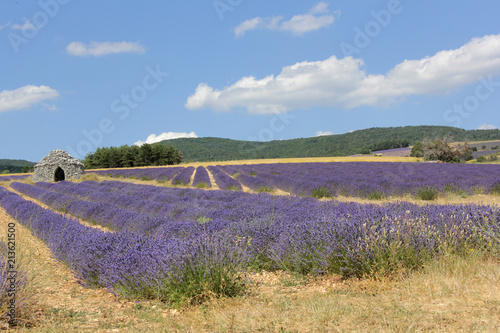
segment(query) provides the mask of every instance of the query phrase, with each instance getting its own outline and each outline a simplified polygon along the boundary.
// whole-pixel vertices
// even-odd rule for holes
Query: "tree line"
[[[84,166],[86,169],[109,168],[131,167],[172,165],[181,163],[183,159],[181,151],[172,147],[161,144],[144,144],[140,146],[133,145],[133,146],[124,145],[119,147],[110,147],[98,148],[95,152],[87,154],[83,161]]]

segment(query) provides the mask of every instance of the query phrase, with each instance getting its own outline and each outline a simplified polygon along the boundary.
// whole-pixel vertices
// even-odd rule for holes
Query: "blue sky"
[[[364,128],[415,125],[444,125],[470,129],[500,127],[500,1],[413,1],[409,0],[361,1],[268,1],[254,0],[148,1],[4,0],[0,7],[0,158],[26,159],[37,162],[52,149],[64,149],[79,158],[99,147],[137,144],[175,137],[218,137],[245,140],[275,140],[343,133]]]

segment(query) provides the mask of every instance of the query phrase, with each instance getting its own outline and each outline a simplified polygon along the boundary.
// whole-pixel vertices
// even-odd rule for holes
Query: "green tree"
[[[413,157],[423,157],[424,155],[424,146],[422,142],[418,141],[412,148],[410,156]]]
[[[146,166],[151,165],[152,155],[152,149],[150,144],[145,143],[139,147],[139,151],[137,156],[136,157],[136,166]]]
[[[120,147],[119,146],[118,151],[120,162],[122,167],[133,167],[135,164],[135,157],[138,153],[139,147],[137,146],[132,146],[130,147],[126,145],[124,145]]]

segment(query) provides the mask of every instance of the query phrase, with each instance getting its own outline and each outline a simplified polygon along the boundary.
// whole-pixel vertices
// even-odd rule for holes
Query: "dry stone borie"
[[[38,163],[34,168],[34,174],[33,179],[36,183],[40,181],[47,182],[56,182],[69,179],[79,179],[84,173],[84,165],[66,152],[62,150],[53,150]]]

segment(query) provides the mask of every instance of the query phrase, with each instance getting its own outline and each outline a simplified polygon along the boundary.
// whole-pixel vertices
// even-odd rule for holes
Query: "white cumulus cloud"
[[[32,30],[36,29],[34,25],[28,20],[26,20],[24,24],[16,24],[10,25],[12,29],[19,30]]]
[[[480,125],[477,129],[479,130],[483,130],[498,129],[498,127],[490,124],[482,124],[484,125]]]
[[[190,133],[182,132],[165,132],[159,135],[153,134],[152,134],[147,137],[146,141],[140,141],[140,140],[134,143],[134,145],[140,146],[144,144],[144,143],[151,144],[159,142],[166,140],[168,140],[180,138],[198,138],[198,137],[195,132],[188,132]]]
[[[72,55],[77,56],[101,56],[109,54],[124,53],[145,53],[145,48],[138,43],[134,42],[97,42],[93,41],[86,45],[81,42],[73,42],[69,44],[66,48],[67,52]]]
[[[458,49],[441,51],[432,56],[417,60],[406,60],[398,64],[385,74],[367,74],[363,60],[350,57],[339,59],[335,56],[319,61],[303,61],[290,66],[283,67],[279,75],[272,75],[259,79],[252,76],[242,78],[232,85],[219,90],[212,87],[205,83],[200,83],[193,94],[188,97],[185,107],[189,109],[211,109],[215,111],[230,111],[234,108],[245,107],[249,113],[258,114],[281,113],[297,108],[306,109],[317,106],[351,109],[362,106],[380,107],[389,105],[411,95],[442,94],[476,82],[482,77],[488,77],[500,74],[500,34],[475,38]]]
[[[244,21],[233,30],[237,38],[243,36],[248,31],[257,29],[278,30],[291,32],[295,35],[302,35],[307,32],[314,31],[332,24],[335,20],[335,16],[339,12],[330,12],[328,9],[328,4],[324,2],[320,2],[313,7],[307,14],[296,15],[286,22],[283,17],[279,16],[264,18],[258,17]]]
[[[57,91],[47,86],[41,85],[42,86],[27,85],[14,90],[5,90],[0,92],[0,113],[15,110],[21,110],[30,108],[32,106],[39,104],[43,104],[42,102],[52,99],[56,99],[59,95]]]
[[[324,136],[333,135],[334,133],[330,131],[325,131],[319,130],[321,131],[317,131],[315,136]]]

